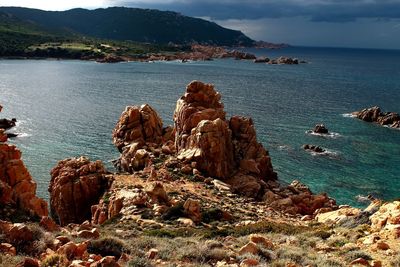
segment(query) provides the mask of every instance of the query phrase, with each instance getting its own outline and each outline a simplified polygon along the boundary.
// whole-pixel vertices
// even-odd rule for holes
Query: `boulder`
[[[314,133],[324,134],[328,134],[328,130],[325,126],[324,124],[319,124],[315,125],[315,126],[313,130]]]
[[[137,106],[128,106],[122,114],[112,134],[113,142],[120,152],[122,152],[123,147],[133,143],[143,144],[147,142],[155,143],[159,143],[162,141],[163,131],[163,127],[162,120],[154,109],[146,104],[139,107]]]
[[[239,255],[247,254],[247,253],[255,255],[258,255],[260,251],[260,250],[256,243],[255,243],[251,241],[239,249]]]
[[[33,258],[25,257],[27,258],[24,258],[21,262],[16,265],[16,267],[39,267],[40,265],[38,260]]]
[[[45,216],[41,218],[40,225],[42,227],[48,231],[53,232],[60,230],[60,228],[50,217],[46,216]]]
[[[195,223],[199,223],[201,220],[201,206],[200,202],[190,198],[186,200],[183,206],[184,210],[184,213]]]
[[[108,181],[105,175],[106,171],[104,166],[101,161],[92,162],[87,158],[81,157],[62,160],[57,165],[51,172],[51,179],[49,187],[50,197],[50,203],[52,214],[58,221],[60,225],[65,225],[69,223],[81,223],[91,218],[91,206],[97,204],[100,198],[108,187]]]
[[[16,256],[16,248],[10,244],[8,243],[1,243],[0,246],[0,253],[12,256]]]
[[[158,204],[167,204],[169,203],[169,199],[167,194],[161,182],[154,182],[149,184],[145,187],[145,191],[153,203]]]

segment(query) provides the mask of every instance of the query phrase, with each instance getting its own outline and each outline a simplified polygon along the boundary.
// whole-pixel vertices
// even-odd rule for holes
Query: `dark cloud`
[[[149,0],[147,1],[127,0],[115,1],[111,1],[113,5],[116,5],[178,11],[186,15],[204,17],[209,17],[214,20],[241,19],[281,18],[286,18],[302,16],[310,18],[311,21],[320,22],[345,22],[354,21],[360,18],[374,18],[387,19],[400,18],[400,0],[279,0],[222,0],[218,1],[202,0],[185,0],[165,1]]]

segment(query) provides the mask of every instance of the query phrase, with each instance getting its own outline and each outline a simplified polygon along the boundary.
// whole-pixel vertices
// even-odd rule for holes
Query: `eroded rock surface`
[[[57,165],[51,172],[51,179],[49,187],[50,197],[50,203],[52,214],[58,221],[60,225],[65,225],[69,223],[80,223],[91,218],[91,206],[98,203],[100,198],[103,194],[108,186],[108,181],[106,177],[106,171],[104,166],[101,161],[92,162],[87,158],[82,157],[78,158],[73,158],[60,161]]]

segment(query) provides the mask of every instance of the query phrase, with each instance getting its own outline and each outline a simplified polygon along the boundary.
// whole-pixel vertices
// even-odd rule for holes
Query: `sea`
[[[100,64],[95,62],[68,60],[0,60],[0,104],[4,107],[0,117],[17,118],[18,126],[11,130],[20,136],[9,141],[16,144],[22,152],[24,161],[37,184],[38,195],[48,200],[48,187],[51,169],[62,159],[84,155],[93,160],[102,160],[110,171],[114,171],[111,162],[120,155],[112,143],[111,133],[119,117],[126,106],[148,103],[157,110],[166,125],[173,125],[172,119],[177,99],[184,94],[186,85],[194,79],[213,84],[220,93],[228,116],[239,115],[252,117],[256,128],[258,139],[270,153],[273,165],[280,181],[287,184],[296,179],[308,185],[314,193],[326,192],[340,204],[348,204],[362,207],[366,205],[365,198],[369,195],[387,200],[400,198],[400,131],[361,121],[350,116],[351,112],[376,105],[387,111],[400,112],[400,50],[386,50],[297,47],[276,50],[258,49],[247,49],[251,53],[272,58],[283,56],[295,57],[308,62],[300,65],[270,65],[230,59],[182,63],[172,62]],[[309,133],[317,123],[324,123],[331,133],[327,136],[314,135]],[[303,144],[319,145],[327,150],[325,154],[317,155],[303,150]]]

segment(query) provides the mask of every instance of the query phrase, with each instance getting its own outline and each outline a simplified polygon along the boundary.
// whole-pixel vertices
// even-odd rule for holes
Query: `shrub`
[[[126,245],[123,241],[117,238],[113,237],[103,237],[103,238],[96,240],[91,240],[89,244],[88,245],[87,252],[95,254],[99,254],[103,256],[115,256],[116,258],[120,257],[122,253],[127,252]]]
[[[371,256],[360,250],[353,250],[355,251],[351,251],[344,255],[344,259],[345,257],[346,261],[351,262],[356,259],[358,258],[362,258],[366,260],[372,260]]]
[[[41,267],[63,267],[68,265],[68,261],[66,257],[63,255],[57,254],[53,254],[48,256],[42,261]]]

